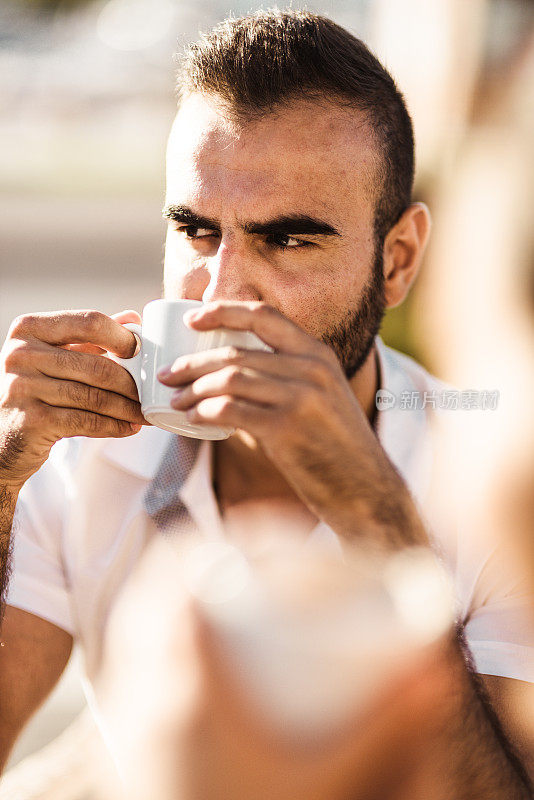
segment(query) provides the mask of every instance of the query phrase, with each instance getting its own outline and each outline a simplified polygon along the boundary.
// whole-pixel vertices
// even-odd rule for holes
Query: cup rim
[[[205,304],[201,301],[190,299],[176,299],[176,300],[164,298],[157,298],[153,300],[148,302],[143,308],[143,312],[150,306],[156,304],[160,305],[177,306],[181,305],[184,306],[186,305],[190,307],[199,307]]]

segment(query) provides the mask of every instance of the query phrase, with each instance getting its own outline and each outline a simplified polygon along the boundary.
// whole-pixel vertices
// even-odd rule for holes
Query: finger
[[[42,379],[34,383],[34,396],[38,399],[50,406],[85,410],[96,414],[142,425],[145,421],[138,403],[119,394],[72,380],[54,380],[43,377]]]
[[[130,374],[124,368],[105,356],[86,353],[77,352],[42,344],[38,350],[34,350],[27,356],[29,365],[34,367],[42,374],[52,378],[76,381],[99,388],[112,391],[136,401],[138,400],[138,392],[134,381]]]
[[[225,395],[204,399],[187,411],[187,419],[196,424],[209,423],[227,427],[242,428],[254,435],[260,435],[271,428],[275,417],[275,412],[273,408],[256,404]]]
[[[127,310],[111,315],[111,318],[123,325],[128,322],[140,324],[142,320],[140,315],[135,310]],[[65,349],[69,349],[78,352],[93,353],[91,354],[101,355],[107,352],[104,348],[89,344],[69,344],[64,346]]]
[[[69,344],[63,346],[63,349],[67,349],[76,352],[91,353],[97,355],[102,355],[106,353],[106,350],[95,345],[85,344]]]
[[[332,379],[331,362],[314,356],[300,356],[236,348],[231,346],[191,354],[179,357],[171,366],[163,368],[158,372],[158,379],[163,383],[170,386],[190,383],[205,374],[230,366],[240,367],[244,369],[258,370],[263,373],[281,378],[291,379],[295,377],[322,385]]]
[[[47,417],[51,418],[55,427],[62,437],[82,436],[92,438],[123,437],[135,434],[139,431],[140,426],[126,421],[86,411],[80,409],[51,407],[43,404],[47,412]]]
[[[174,408],[184,410],[191,407],[205,398],[226,395],[264,405],[280,405],[287,401],[288,397],[294,394],[298,385],[296,381],[280,381],[259,372],[230,366],[203,376],[181,390],[175,393],[171,399],[171,404]]]
[[[271,306],[260,302],[240,302],[218,301],[213,303],[209,303],[197,310],[189,311],[184,314],[184,321],[190,327],[196,330],[209,330],[220,327],[238,330],[246,330],[254,332],[264,342],[278,351],[297,354],[302,352],[313,351],[324,345],[307,334],[300,328]]]
[[[10,337],[25,339],[31,337],[52,345],[79,344],[91,344],[96,345],[123,358],[129,358],[135,353],[137,342],[134,334],[117,321],[100,312],[92,310],[83,310],[79,311],[64,311],[24,315],[17,318],[11,326]]]

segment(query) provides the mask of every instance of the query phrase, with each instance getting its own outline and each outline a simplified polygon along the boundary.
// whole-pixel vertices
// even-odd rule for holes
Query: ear
[[[411,204],[398,221],[388,233],[384,243],[384,268],[386,308],[392,308],[403,302],[418,272],[429,236],[431,225],[431,219],[429,211],[426,205],[420,202]]]

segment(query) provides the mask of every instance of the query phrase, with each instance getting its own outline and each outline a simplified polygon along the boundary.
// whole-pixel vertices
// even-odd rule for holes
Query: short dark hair
[[[201,92],[218,96],[238,118],[245,120],[264,115],[298,97],[318,100],[331,99],[365,112],[379,149],[379,182],[375,211],[375,237],[381,244],[389,229],[396,223],[411,201],[414,173],[414,141],[412,123],[403,98],[392,77],[362,41],[329,19],[306,11],[267,10],[237,19],[227,19],[187,48],[182,58],[178,76],[178,93]]]

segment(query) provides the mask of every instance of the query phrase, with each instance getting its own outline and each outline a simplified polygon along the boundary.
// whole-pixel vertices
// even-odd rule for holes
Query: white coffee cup
[[[183,318],[186,311],[199,308],[203,305],[200,301],[159,299],[148,303],[143,310],[142,325],[127,322],[123,325],[139,338],[139,351],[130,359],[112,358],[131,374],[136,384],[143,416],[151,424],[177,434],[199,439],[220,440],[229,437],[236,429],[214,425],[190,423],[185,412],[173,408],[169,403],[176,388],[163,385],[156,376],[162,367],[170,365],[180,356],[231,345],[241,348],[271,351],[254,333],[247,331],[239,331],[221,328],[203,332],[193,330],[185,325]]]

